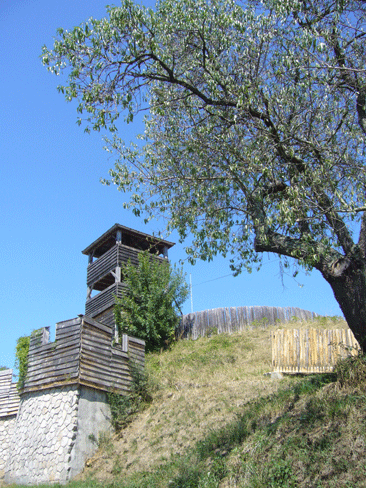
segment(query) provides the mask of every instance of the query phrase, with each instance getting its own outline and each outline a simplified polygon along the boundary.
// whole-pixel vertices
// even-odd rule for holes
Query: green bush
[[[108,393],[108,399],[111,410],[112,420],[112,424],[115,430],[119,430],[127,425],[132,419],[134,414],[142,410],[148,404],[152,401],[152,392],[154,388],[151,380],[147,372],[137,365],[131,362],[130,369],[132,380],[129,392],[124,395],[119,394],[112,391]]]
[[[15,356],[16,356],[15,365],[19,372],[17,385],[18,391],[24,388],[26,378],[28,369],[28,356],[30,341],[30,336],[23,336],[18,338],[16,347],[16,351]]]
[[[361,385],[365,384],[366,380],[366,356],[363,352],[359,351],[355,356],[350,356],[347,358],[339,360],[336,365],[334,369],[334,373],[336,374],[338,383],[341,388],[346,387],[350,387],[354,388]]]
[[[174,339],[175,329],[179,322],[181,313],[180,308],[188,296],[188,286],[185,281],[182,271],[172,268],[167,260],[159,261],[155,259],[147,252],[139,253],[139,261],[138,266],[129,263],[122,268],[123,278],[127,288],[126,295],[121,299],[116,299],[115,312],[115,321],[120,335],[124,333],[143,339],[146,343],[145,350],[150,351],[166,348]]]

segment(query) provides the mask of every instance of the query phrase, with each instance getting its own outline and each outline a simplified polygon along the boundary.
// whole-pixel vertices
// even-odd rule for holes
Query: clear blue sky
[[[43,44],[50,45],[58,27],[69,29],[91,17],[100,18],[104,16],[106,0],[1,0],[0,5],[0,67],[1,112],[0,119],[0,175],[1,181],[0,204],[1,259],[0,272],[0,364],[13,367],[15,346],[17,338],[43,326],[53,326],[56,322],[72,318],[84,311],[86,292],[86,277],[87,257],[81,254],[82,250],[116,222],[149,233],[159,230],[159,221],[146,226],[129,212],[122,209],[123,195],[115,189],[102,186],[99,182],[100,177],[106,177],[112,163],[103,149],[102,135],[97,133],[87,135],[76,124],[76,104],[67,104],[55,88],[60,80],[46,71],[39,58]],[[260,305],[277,306],[295,306],[326,315],[342,315],[329,286],[316,271],[308,276],[300,274],[296,280],[305,286],[301,287],[292,279],[285,277],[285,289],[281,285],[277,256],[265,257],[262,271],[233,278],[230,274],[228,261],[220,258],[210,263],[198,263],[194,266],[184,265],[188,280],[191,273],[193,286],[193,307],[195,311],[228,306]],[[178,244],[170,252],[170,259],[175,262],[185,258],[184,245]],[[133,139],[141,128],[129,125],[122,129],[125,140]],[[185,313],[190,311],[191,304],[189,299],[184,308]],[[144,5],[154,6],[154,2],[145,0]],[[168,240],[178,241],[173,234]]]

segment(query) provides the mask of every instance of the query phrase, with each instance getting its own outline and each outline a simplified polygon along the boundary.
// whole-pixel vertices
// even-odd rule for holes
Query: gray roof
[[[165,247],[169,249],[176,244],[175,243],[161,239],[139,231],[126,227],[117,223],[81,252],[86,255],[93,254],[96,258],[103,254],[115,244],[117,231],[122,231],[122,243],[134,248],[144,250],[144,249],[161,254],[162,254]]]

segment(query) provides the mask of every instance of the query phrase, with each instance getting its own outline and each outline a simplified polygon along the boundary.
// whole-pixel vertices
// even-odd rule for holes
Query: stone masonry
[[[16,422],[16,416],[8,416],[10,417],[1,418],[0,421],[0,480],[2,479],[5,473],[5,470],[9,455],[10,449],[10,439],[12,438]]]
[[[71,454],[77,434],[77,423],[79,396],[79,392],[76,385],[71,385],[60,388],[54,388],[30,394],[26,394],[22,397],[15,430],[11,442],[11,454],[8,460],[5,477],[5,481],[20,484],[55,482],[65,482],[69,479]]]

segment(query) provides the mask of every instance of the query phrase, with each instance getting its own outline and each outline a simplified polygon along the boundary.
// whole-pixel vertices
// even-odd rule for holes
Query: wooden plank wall
[[[86,301],[85,310],[86,315],[93,317],[97,316],[114,304],[115,300],[115,296],[122,297],[126,286],[123,282],[119,282],[113,284],[93,297]]]
[[[118,246],[116,245],[110,249],[94,262],[89,264],[87,268],[87,286],[90,286],[98,281],[102,277],[107,275],[110,271],[115,269],[117,265]]]
[[[132,264],[138,266],[138,256],[142,251],[133,248],[119,243],[115,245],[92,263],[89,264],[87,270],[87,286],[90,286],[106,275],[117,267],[127,263],[130,260]],[[159,256],[151,255],[152,259],[156,259],[161,261],[165,261],[165,258]]]
[[[113,329],[93,320],[88,317],[84,317],[82,332],[82,340],[80,362],[80,384],[82,384],[107,391],[111,389],[123,392],[129,389],[131,381],[131,377],[129,371],[129,363],[130,361],[127,346],[125,352],[122,348],[122,345],[112,345],[113,337]]]
[[[144,368],[145,360],[145,343],[143,340],[129,336],[128,339],[128,347],[129,355],[131,359],[135,364],[135,365],[139,367]]]
[[[31,338],[28,360],[28,370],[27,377],[23,391],[26,392],[38,390],[65,382],[71,383],[77,381],[79,372],[80,334],[81,318],[77,318],[62,322],[56,324],[56,333],[55,342],[50,342],[43,345],[37,336]]]
[[[7,369],[0,371],[0,391],[6,390],[7,391],[8,391],[12,382],[12,369]]]
[[[177,337],[196,339],[214,332],[221,333],[225,332],[230,333],[247,329],[253,327],[253,325],[274,325],[278,323],[288,322],[294,317],[301,320],[311,320],[318,314],[293,307],[277,307],[255,306],[248,306],[244,307],[219,308],[192,313],[184,315],[177,330]]]
[[[108,308],[102,312],[92,317],[95,319],[95,320],[109,327],[114,329],[115,325],[114,308],[114,304],[109,308]]]
[[[272,363],[273,371],[285,373],[310,373],[331,372],[338,359],[357,354],[359,346],[350,329],[323,330],[315,329],[280,329],[272,333]]]
[[[144,367],[145,341],[124,335],[121,345],[113,345],[114,335],[114,329],[86,316],[79,316],[78,318],[68,321],[56,324],[56,338],[55,343],[41,344],[38,336],[32,340],[30,347],[28,374],[23,392],[35,391],[65,384],[79,384],[106,391],[111,390],[116,390],[122,393],[129,389],[131,382],[130,367],[131,361]]]
[[[13,369],[8,369],[0,372],[0,418],[16,415],[19,409],[20,399],[17,388],[16,383],[12,383],[12,377]]]

